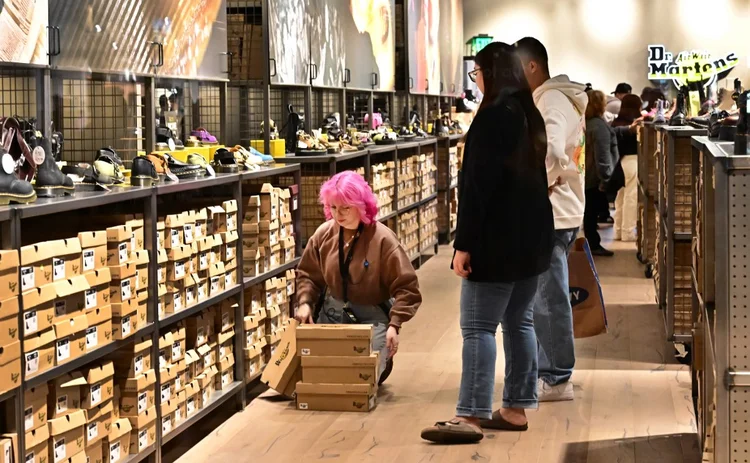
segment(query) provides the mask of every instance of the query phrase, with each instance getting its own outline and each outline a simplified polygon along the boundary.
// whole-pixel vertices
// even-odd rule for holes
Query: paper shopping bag
[[[574,336],[578,338],[592,337],[607,332],[607,321],[604,302],[599,279],[588,243],[585,238],[578,238],[575,242],[568,257],[569,277],[569,291],[573,314]]]

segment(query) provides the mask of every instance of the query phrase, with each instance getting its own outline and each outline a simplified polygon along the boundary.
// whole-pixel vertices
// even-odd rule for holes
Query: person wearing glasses
[[[393,367],[393,358],[398,351],[400,330],[402,325],[414,316],[422,301],[417,276],[411,262],[394,232],[376,219],[378,210],[376,197],[365,180],[354,171],[344,171],[332,177],[321,186],[320,199],[327,219],[308,241],[297,269],[297,297],[299,305],[294,316],[299,322],[332,324],[353,323],[374,325],[372,351],[380,353],[380,385],[388,377]]]
[[[423,429],[422,439],[441,444],[462,444],[479,442],[483,437],[483,429],[526,431],[528,426],[525,410],[537,408],[537,343],[534,330],[534,304],[540,274],[549,269],[554,240],[554,222],[545,164],[547,138],[544,120],[536,107],[519,58],[514,47],[505,43],[493,42],[477,53],[474,72],[469,73],[485,96],[467,135],[459,189],[458,222],[451,269],[461,278],[460,325],[463,338],[461,380],[454,418]],[[498,325],[502,327],[506,369],[501,408],[493,410]]]

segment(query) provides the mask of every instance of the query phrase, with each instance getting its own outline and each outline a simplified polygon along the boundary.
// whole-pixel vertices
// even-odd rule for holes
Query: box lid
[[[107,228],[107,243],[120,243],[128,241],[132,238],[132,230],[130,226],[122,225]]]
[[[84,410],[79,410],[61,417],[48,420],[49,428],[49,432],[51,436],[56,436],[64,433],[79,427],[83,427],[86,423],[86,416]]]
[[[137,266],[140,266],[145,265],[149,263],[149,252],[146,250],[139,250],[135,251],[135,257],[134,259]]]
[[[209,267],[208,272],[210,277],[218,276],[222,275],[226,273],[225,269],[224,264],[223,262],[216,262],[218,263],[211,264]]]
[[[239,236],[237,231],[235,230],[233,231],[225,232],[221,233],[222,239],[225,244],[229,244],[238,240]]]
[[[167,262],[168,260],[168,254],[166,249],[162,248],[161,247],[158,251],[157,256],[157,263],[159,264],[163,264]]]
[[[191,210],[187,210],[189,211],[184,211],[181,215],[182,217],[183,225],[191,224],[195,223],[195,211]]]
[[[371,395],[375,392],[375,388],[369,384],[314,384],[301,382],[297,382],[296,389],[297,394],[341,395]]]
[[[259,357],[262,353],[262,348],[258,347],[254,345],[249,348],[247,348],[243,349],[244,355],[246,359],[250,360]]]
[[[113,400],[108,400],[107,402],[96,406],[88,410],[85,410],[86,413],[87,423],[97,420],[101,418],[114,411]]]
[[[103,246],[107,244],[107,234],[106,230],[100,230],[98,231],[82,232],[78,234],[78,238],[80,242],[82,249],[94,247]]]
[[[302,325],[297,328],[297,339],[339,339],[343,340],[350,339],[372,339],[372,325],[346,324],[317,324],[315,325]]]
[[[26,432],[25,437],[25,447],[29,450],[45,442],[50,437],[49,432],[49,426],[43,426],[34,430]]]
[[[119,303],[111,304],[113,317],[119,317],[121,318],[132,314],[136,312],[138,307],[138,301],[134,299],[131,299],[125,302]]]
[[[74,237],[61,240],[58,240],[56,246],[57,246],[56,253],[59,256],[67,256],[75,254],[80,254],[82,251],[80,242],[78,238]]]
[[[281,312],[279,307],[276,305],[272,305],[268,310],[268,318],[274,318],[280,316]]]
[[[92,308],[85,311],[89,328],[111,320],[112,316],[112,309],[110,304],[105,306]]]
[[[173,332],[169,331],[163,335],[159,337],[159,348],[161,349],[172,346],[174,342],[174,338],[172,333]]]
[[[161,413],[162,419],[169,415],[177,409],[178,405],[178,397],[174,397],[167,401],[161,401]]]
[[[54,343],[56,339],[54,327],[45,331],[33,334],[29,337],[24,340],[24,351],[29,352],[40,348],[48,345]]]
[[[180,327],[182,328],[174,329],[171,331],[175,341],[184,340],[186,337],[186,330],[184,327]]]
[[[197,348],[197,354],[201,357],[203,357],[211,351],[211,347],[208,346],[208,344],[203,344]]]
[[[148,349],[153,345],[153,343],[151,339],[147,337],[144,337],[134,344],[134,348],[133,352],[138,353]]]
[[[166,284],[159,284],[158,287],[158,297],[161,297],[166,295],[167,293],[167,288]]]
[[[158,231],[162,231],[166,228],[164,219],[163,218],[157,221],[157,227],[156,227]]]
[[[0,271],[5,270],[19,266],[19,254],[17,250],[5,250],[0,252]]]
[[[18,297],[15,296],[0,302],[0,318],[4,318],[10,316],[17,315],[20,309]]]
[[[175,228],[180,227],[184,225],[183,216],[182,214],[172,214],[166,216],[165,221],[165,228]]]
[[[222,205],[226,213],[236,212],[237,210],[237,201],[235,200],[226,200],[228,201],[224,201]]]
[[[135,262],[128,262],[117,266],[112,266],[108,268],[110,268],[111,276],[112,280],[121,280],[129,278],[135,276],[137,266]]]
[[[211,215],[220,214],[224,214],[225,210],[220,206],[209,206],[207,209],[209,214]]]
[[[144,222],[143,218],[131,218],[125,222],[125,225],[130,226],[132,229],[136,229],[141,228],[144,226]]]
[[[185,353],[185,357],[186,365],[188,366],[195,362],[200,360],[200,358],[195,350],[189,350]]]
[[[129,417],[128,419],[131,425],[134,429],[141,429],[147,426],[151,423],[156,420],[156,407],[152,406],[146,410],[135,417]]]
[[[257,328],[259,325],[259,321],[258,317],[254,315],[249,315],[251,316],[245,316],[244,319],[244,327],[245,331],[248,331]]]
[[[112,361],[109,361],[99,365],[83,370],[84,377],[86,378],[87,384],[91,385],[105,380],[109,378],[114,376],[114,365]]]
[[[84,313],[80,315],[66,318],[54,324],[54,329],[56,338],[59,339],[81,332],[88,328],[88,322],[87,317]]]
[[[108,438],[110,443],[129,433],[132,429],[132,427],[129,419],[125,418],[121,418],[116,421],[112,424]]]
[[[208,216],[207,214],[207,210],[206,208],[202,208],[200,209],[195,211],[195,218],[196,222],[201,221],[206,221]]]
[[[234,355],[231,353],[228,354],[219,360],[218,371],[222,372],[227,370],[232,367],[235,363]]]
[[[26,311],[45,303],[52,301],[56,296],[56,292],[55,283],[51,283],[46,285],[28,290],[22,294],[23,306]]]
[[[234,337],[235,333],[234,328],[230,328],[230,329],[224,332],[219,333],[218,336],[218,342],[219,344],[223,344]]]
[[[272,184],[268,183],[264,183],[261,188],[261,194],[272,194],[274,191],[274,187]]]
[[[168,365],[165,367],[160,369],[160,381],[162,385],[176,378],[178,374],[177,365]]]
[[[257,194],[252,196],[246,196],[244,199],[245,203],[244,204],[249,207],[256,207],[260,206],[260,198]]]
[[[213,235],[208,235],[210,236],[203,237],[197,240],[196,244],[199,252],[203,252],[211,250],[214,246]]]
[[[221,234],[217,233],[217,234],[212,235],[213,241],[213,246],[214,248],[222,245],[223,244],[223,240]]]
[[[279,192],[279,199],[282,200],[287,200],[291,198],[291,194],[289,190],[287,189],[281,189]]]
[[[86,279],[89,286],[93,288],[101,285],[108,284],[111,280],[111,273],[109,267],[105,267],[100,269],[88,272],[83,275]]]
[[[378,353],[374,353],[367,357],[357,357],[335,356],[329,357],[307,356],[301,358],[303,368],[308,367],[339,368],[366,367],[374,367],[378,365],[379,359]]]
[[[283,249],[290,249],[294,248],[296,244],[294,238],[295,237],[287,237],[282,240],[280,244]]]
[[[279,227],[278,220],[268,221],[269,220],[259,221],[259,230],[262,232],[267,232],[273,230],[277,230]]]
[[[189,245],[179,245],[181,246],[172,247],[168,252],[168,260],[173,262],[176,261],[180,261],[189,258],[192,254],[192,247]]]
[[[0,347],[0,365],[5,365],[12,361],[19,359],[21,355],[20,341],[16,341],[6,345]]]
[[[49,388],[47,383],[44,383],[32,388],[27,389],[24,393],[24,403],[29,404],[43,399],[46,400],[49,392]]]
[[[123,392],[134,392],[141,391],[152,385],[156,383],[155,370],[153,369],[146,371],[134,378],[128,378],[123,382],[121,382]]]
[[[83,275],[79,275],[69,279],[60,280],[54,283],[56,293],[56,297],[60,298],[83,292],[91,288],[90,287],[87,277]]]
[[[53,248],[50,241],[47,241],[21,247],[20,252],[20,262],[22,266],[33,264],[52,257]]]

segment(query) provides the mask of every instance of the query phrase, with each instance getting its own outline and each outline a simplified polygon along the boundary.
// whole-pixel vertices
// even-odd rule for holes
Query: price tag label
[[[138,412],[139,414],[146,410],[147,408],[147,392],[143,392],[138,395]]]
[[[67,411],[68,407],[67,406],[68,399],[67,395],[63,395],[59,397],[58,397],[56,405],[56,411],[58,414]]]
[[[118,248],[119,252],[119,263],[123,263],[127,262],[128,258],[128,256],[127,243],[121,243]]]
[[[36,332],[38,329],[38,325],[37,312],[35,310],[24,313],[25,329],[25,333],[28,334]]]
[[[147,430],[143,430],[138,433],[139,444],[139,451],[141,451],[146,447],[148,446],[148,432]]]
[[[34,373],[38,372],[39,366],[39,355],[38,351],[33,351],[25,354],[26,374],[27,376]]]
[[[87,439],[90,441],[94,439],[98,436],[98,425],[97,421],[92,423],[87,424]]]
[[[25,431],[27,431],[33,428],[34,424],[34,416],[33,409],[34,408],[30,407],[24,410],[24,423]]]
[[[122,337],[128,336],[131,332],[131,318],[130,316],[126,316],[121,319],[121,325]]]
[[[183,228],[184,236],[184,240],[185,244],[191,244],[193,241],[193,226],[190,224],[186,224]]]
[[[157,280],[161,282],[163,279],[163,268],[161,267],[160,266],[157,270]]]
[[[82,255],[83,259],[83,271],[85,272],[89,271],[94,270],[95,266],[95,251],[91,249],[88,249],[83,251]]]
[[[194,398],[190,398],[187,400],[186,411],[187,409],[187,414],[190,415],[194,412],[196,408],[195,406],[195,402]]]
[[[65,278],[65,260],[58,258],[53,258],[53,282]]]
[[[219,278],[220,277],[216,276],[211,278],[211,286],[210,290],[211,294],[215,294],[218,292],[219,288]]]
[[[131,283],[129,279],[121,281],[121,295],[122,301],[126,301],[130,299],[132,295],[131,292]]]
[[[120,460],[121,452],[120,444],[121,443],[117,442],[115,443],[110,445],[110,463],[114,463]]]
[[[86,329],[86,346],[87,350],[97,347],[98,343],[98,330],[96,326]]]
[[[143,363],[143,355],[138,355],[134,360],[134,371],[136,375],[141,374],[143,371],[144,366]]]
[[[64,300],[56,300],[55,303],[55,316],[57,317],[61,317],[65,315],[66,315],[67,311],[66,310],[66,301]]]
[[[96,307],[97,299],[97,291],[94,289],[90,289],[85,291],[85,307],[86,309],[90,309]]]
[[[189,305],[195,303],[196,295],[195,293],[196,291],[195,287],[191,287],[186,290],[186,304]]]
[[[173,360],[179,360],[182,356],[182,352],[181,343],[179,342],[175,342],[172,346],[172,356]]]
[[[204,284],[200,284],[198,287],[198,300],[201,301],[205,299],[206,297]]]
[[[225,276],[225,288],[230,288],[232,285],[232,277],[231,273],[227,273]]]
[[[163,434],[165,434],[169,433],[172,429],[172,421],[170,416],[168,416],[163,418],[162,423],[162,428]]]
[[[182,278],[184,277],[186,273],[185,262],[179,262],[175,263],[175,278],[177,279]]]
[[[183,420],[182,413],[182,411],[179,407],[176,411],[175,409],[175,422],[178,423]],[[198,230],[197,228],[196,230]]]
[[[161,401],[163,402],[168,401],[171,397],[171,389],[169,384],[165,384],[161,386]]]
[[[54,454],[55,462],[58,463],[66,458],[66,453],[65,438],[62,438],[54,442]]]
[[[35,279],[35,271],[33,266],[28,267],[21,267],[21,281],[22,291],[25,291],[34,287]]]
[[[177,391],[181,389],[182,385],[180,376],[177,376],[175,379],[175,390]]]
[[[68,338],[57,341],[57,361],[60,362],[66,360],[70,358],[70,342]]]
[[[176,229],[171,229],[171,243],[172,247],[176,247],[179,246],[180,242],[179,235],[179,231]]]
[[[176,293],[175,292],[173,301],[174,309],[175,312],[182,310],[182,300],[181,295],[180,293]]]
[[[93,405],[95,405],[101,402],[102,398],[101,384],[96,384],[91,387],[90,391],[91,403]]]
[[[208,267],[209,265],[207,253],[201,253],[199,257],[199,268],[202,270]]]

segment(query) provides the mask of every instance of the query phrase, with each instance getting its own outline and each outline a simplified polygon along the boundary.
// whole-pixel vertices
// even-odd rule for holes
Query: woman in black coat
[[[483,438],[482,428],[519,431],[528,429],[525,409],[537,408],[537,343],[533,325],[533,302],[536,294],[538,276],[549,268],[554,234],[552,207],[549,200],[545,161],[547,146],[544,121],[536,108],[519,59],[510,45],[493,42],[476,55],[475,69],[469,74],[485,96],[467,135],[460,183],[458,221],[452,266],[456,274],[463,278],[460,304],[461,326],[463,337],[463,370],[455,418],[422,430],[422,438],[444,444],[475,442]],[[498,325],[502,325],[506,367],[502,409],[492,412],[496,354],[496,332]]]

